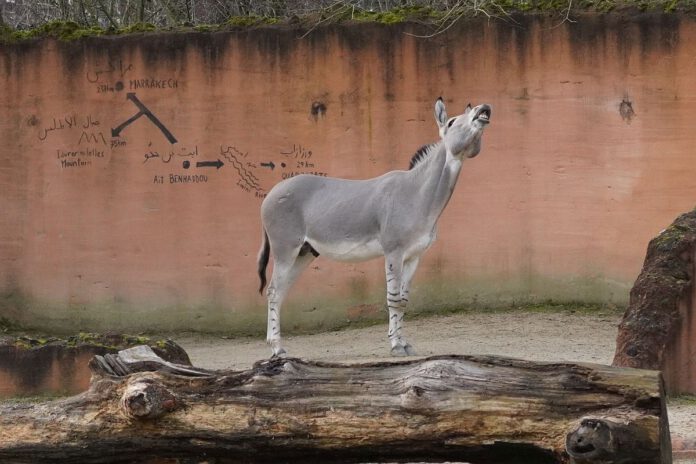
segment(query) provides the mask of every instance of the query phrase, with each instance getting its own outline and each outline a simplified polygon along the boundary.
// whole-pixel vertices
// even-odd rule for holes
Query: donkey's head
[[[453,156],[459,158],[473,158],[480,152],[481,144],[481,138],[484,128],[490,123],[491,107],[487,104],[483,104],[473,108],[469,104],[461,115],[448,118],[444,102],[440,97],[435,104],[435,116],[439,129],[439,133],[448,152]]]

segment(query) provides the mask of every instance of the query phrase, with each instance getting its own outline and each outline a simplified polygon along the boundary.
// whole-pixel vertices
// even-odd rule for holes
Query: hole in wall
[[[311,110],[310,111],[311,115],[315,120],[315,121],[320,117],[326,116],[325,115],[327,109],[326,104],[320,101],[314,101],[311,106]]]
[[[624,97],[619,106],[619,112],[623,120],[628,124],[630,124],[632,119],[636,116],[636,114],[632,106],[632,103],[628,97]]]

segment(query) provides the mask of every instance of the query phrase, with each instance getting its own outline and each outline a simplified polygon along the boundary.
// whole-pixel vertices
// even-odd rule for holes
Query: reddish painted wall
[[[255,258],[260,242],[259,209],[261,198],[274,184],[297,171],[359,179],[406,167],[416,148],[437,138],[431,105],[442,94],[454,114],[468,103],[490,102],[494,110],[481,155],[465,163],[458,187],[440,222],[438,243],[428,252],[415,279],[414,305],[421,310],[466,304],[494,304],[551,299],[624,303],[641,265],[647,241],[681,212],[692,209],[696,195],[696,164],[693,159],[696,111],[696,23],[670,15],[658,16],[595,16],[560,25],[552,19],[521,17],[518,24],[481,21],[462,23],[430,40],[406,34],[427,32],[414,26],[359,25],[317,30],[301,39],[302,32],[283,28],[209,34],[170,34],[101,38],[69,43],[47,40],[0,48],[0,192],[0,316],[51,329],[176,329],[262,331],[265,301],[258,295]],[[356,265],[334,264],[319,258],[295,288],[284,319],[290,329],[325,327],[363,316],[382,317],[383,265],[378,261]],[[145,109],[164,127],[145,114],[125,124]],[[196,165],[221,160],[223,167]]]

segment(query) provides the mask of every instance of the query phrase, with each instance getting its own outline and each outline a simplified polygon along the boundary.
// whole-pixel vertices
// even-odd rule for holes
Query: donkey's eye
[[[448,128],[452,126],[456,119],[457,118],[454,118],[450,120],[447,125]]]

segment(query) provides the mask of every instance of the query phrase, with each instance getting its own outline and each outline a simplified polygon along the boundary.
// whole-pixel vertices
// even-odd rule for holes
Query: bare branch
[[[575,20],[571,20],[569,16],[571,11],[572,5],[572,1],[574,0],[569,0],[568,5],[568,7],[566,11],[565,16],[562,21],[558,24],[549,28],[552,29],[558,27],[567,22],[573,23],[577,22]]]

